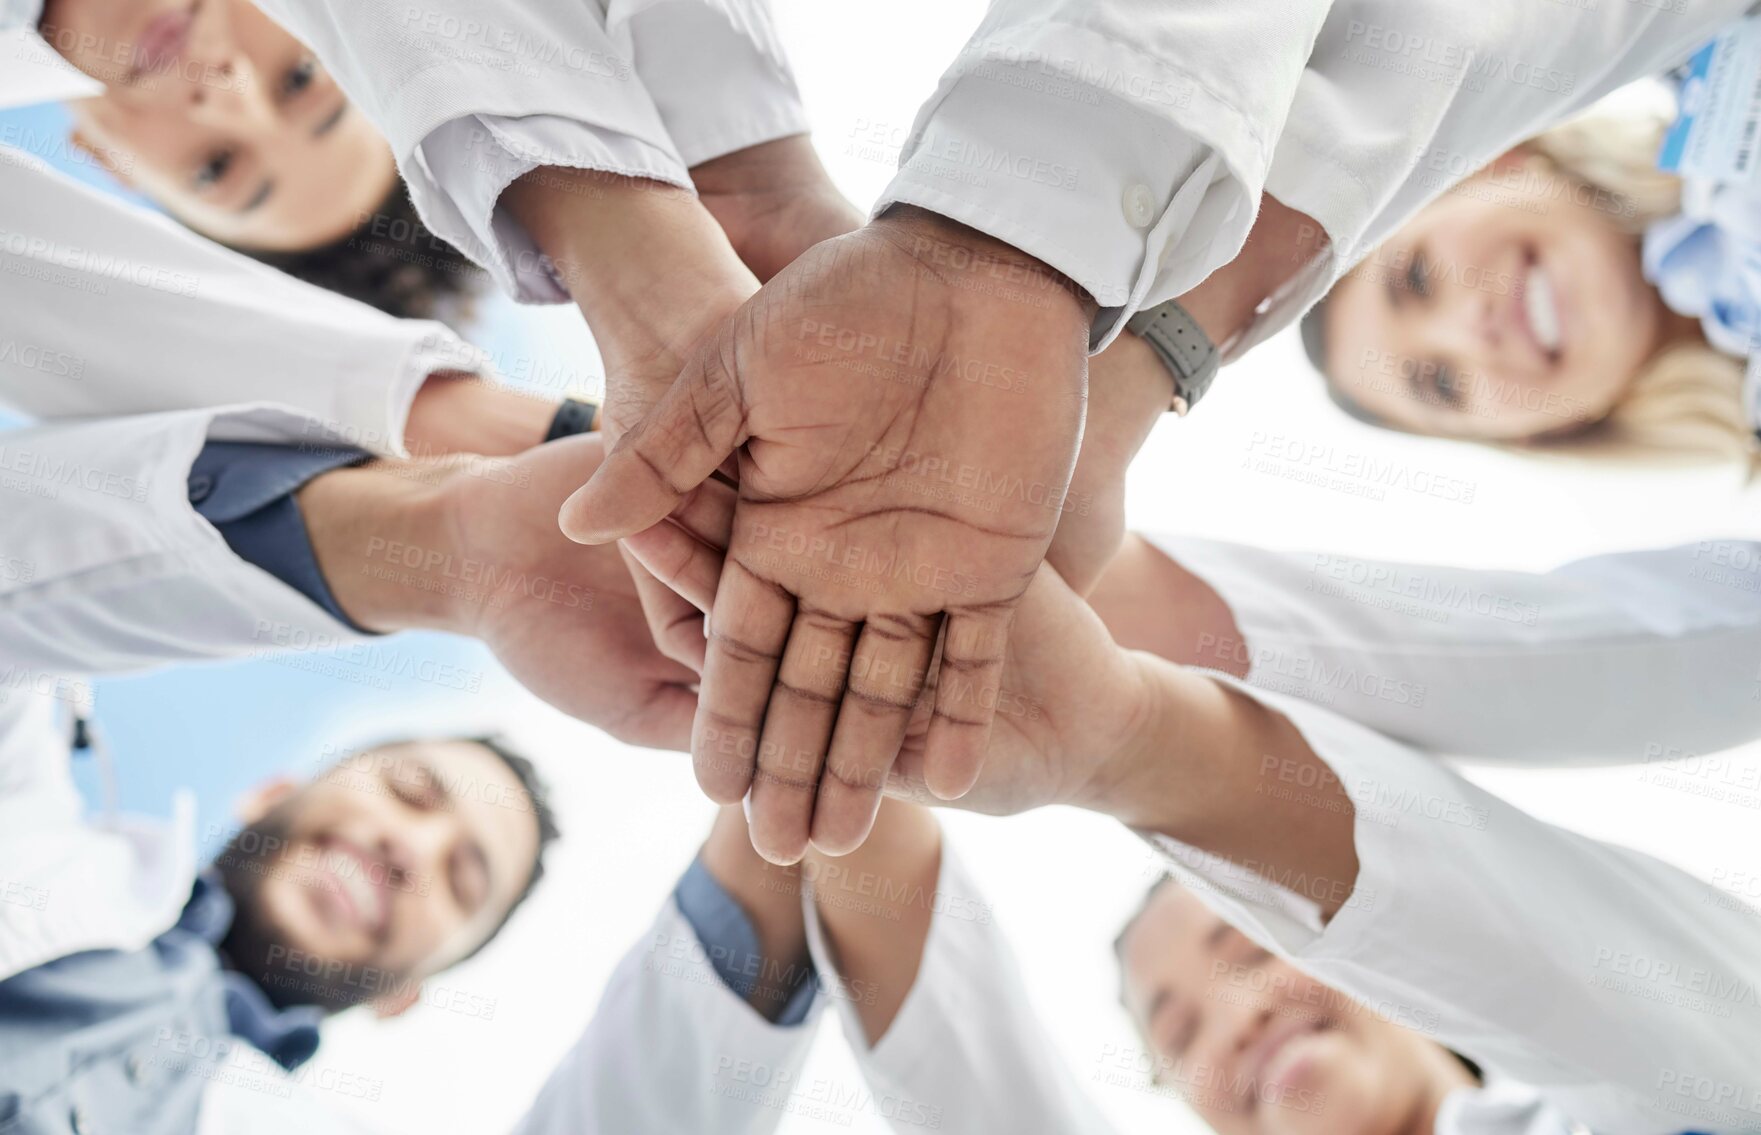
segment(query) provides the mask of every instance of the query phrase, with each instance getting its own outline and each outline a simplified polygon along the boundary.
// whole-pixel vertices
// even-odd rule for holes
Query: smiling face
[[[1619,229],[1609,197],[1555,175],[1538,157],[1517,152],[1430,205],[1335,287],[1326,309],[1327,374],[1341,395],[1391,426],[1420,434],[1505,441],[1571,433],[1605,418],[1675,324],[1641,273],[1639,242]]]
[[[1391,1135],[1430,1130],[1436,1105],[1448,1090],[1471,1083],[1465,1069],[1436,1044],[1381,1018],[1267,953],[1213,914],[1192,893],[1173,883],[1158,888],[1120,942],[1127,1007],[1157,1056],[1158,1082],[1174,1090],[1222,1135]]]
[[[73,104],[77,138],[125,179],[191,227],[224,243],[266,250],[297,250],[320,246],[352,232],[391,190],[397,176],[388,146],[306,48],[246,0],[49,0],[40,29],[49,43],[73,64],[106,84],[107,94]]]
[[[531,880],[539,849],[539,829],[531,798],[508,764],[475,741],[437,741],[387,746],[349,758],[303,787],[291,790],[238,835],[216,862],[238,909],[233,932],[224,945],[234,966],[258,980],[278,1003],[311,1003],[334,1009],[387,996],[469,954],[497,929]]]

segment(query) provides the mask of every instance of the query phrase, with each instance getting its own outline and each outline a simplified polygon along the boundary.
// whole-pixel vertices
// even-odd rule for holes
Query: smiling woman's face
[[[75,104],[76,136],[126,180],[196,230],[226,243],[265,250],[289,251],[321,246],[354,230],[394,186],[396,171],[387,145],[305,47],[246,0],[50,0],[42,23],[44,38],[73,64],[107,84],[107,94]]]
[[[1339,393],[1389,425],[1416,433],[1481,440],[1510,441],[1571,433],[1605,418],[1662,342],[1670,320],[1656,292],[1642,277],[1638,241],[1620,230],[1605,197],[1552,173],[1539,158],[1518,152],[1429,206],[1334,288],[1326,310],[1327,372]]]
[[[1156,891],[1121,942],[1126,1005],[1155,1054],[1158,1083],[1176,1092],[1222,1135],[1395,1135],[1450,1089],[1467,1082],[1466,1072],[1436,1044],[1379,1016],[1274,957],[1215,916],[1194,894],[1178,885],[1165,884]]]

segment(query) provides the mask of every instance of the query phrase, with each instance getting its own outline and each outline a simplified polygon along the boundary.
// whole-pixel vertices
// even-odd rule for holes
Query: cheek
[[[1278,1099],[1261,1103],[1262,1129],[1266,1135],[1334,1135],[1345,1131],[1357,1135],[1373,1135],[1380,1130],[1386,1079],[1365,1051],[1339,1037],[1331,1038],[1304,1074],[1288,1083]]]

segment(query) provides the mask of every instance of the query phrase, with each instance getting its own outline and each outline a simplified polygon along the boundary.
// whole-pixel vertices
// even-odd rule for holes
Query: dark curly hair
[[[470,320],[474,298],[486,284],[487,274],[461,252],[431,232],[419,218],[401,178],[375,210],[361,215],[355,228],[345,236],[319,247],[295,252],[236,249],[253,258],[303,281],[365,303],[398,318],[433,318],[455,325]]]

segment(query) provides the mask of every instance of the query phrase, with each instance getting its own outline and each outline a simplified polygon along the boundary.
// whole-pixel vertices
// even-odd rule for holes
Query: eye
[[[315,56],[305,55],[284,74],[281,82],[279,94],[283,100],[293,99],[310,87],[317,76],[318,66]]]
[[[235,154],[233,150],[221,150],[213,153],[197,170],[192,179],[193,186],[199,191],[204,191],[212,188],[223,180],[234,162]]]
[[[388,777],[389,788],[393,795],[408,806],[426,811],[437,809],[442,801],[441,791],[430,770],[420,768],[404,774],[394,774]]]
[[[1428,298],[1430,294],[1430,263],[1422,250],[1415,250],[1406,273],[1405,283],[1408,291],[1422,298]]]
[[[1453,410],[1460,411],[1465,404],[1465,393],[1458,384],[1455,373],[1447,364],[1437,363],[1432,366],[1432,385],[1439,402]]]

